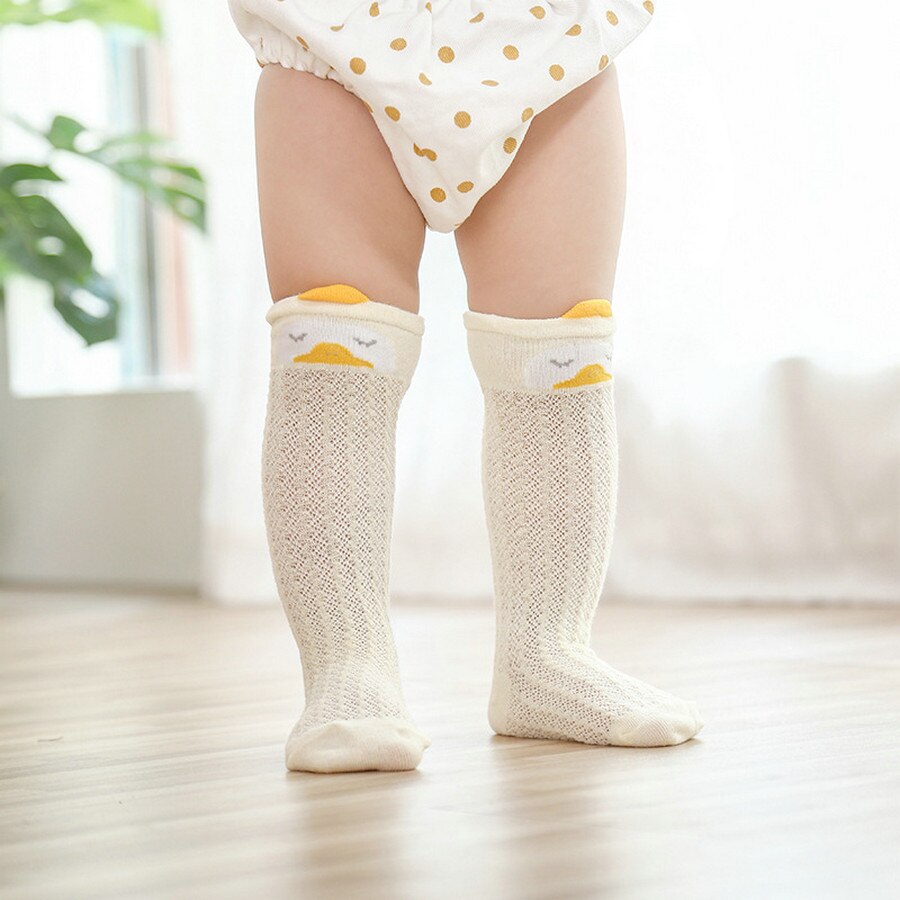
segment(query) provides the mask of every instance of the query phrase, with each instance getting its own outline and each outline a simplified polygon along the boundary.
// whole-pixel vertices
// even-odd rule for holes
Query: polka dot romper
[[[450,232],[467,219],[480,197],[501,178],[513,159],[534,116],[602,70],[649,22],[655,9],[652,0],[427,0],[229,0],[232,16],[262,65],[274,63],[335,80],[360,98],[371,113],[391,153],[402,180],[419,205],[431,230]]]

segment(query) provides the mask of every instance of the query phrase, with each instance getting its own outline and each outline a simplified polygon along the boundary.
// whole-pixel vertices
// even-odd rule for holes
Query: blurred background
[[[617,286],[616,380],[621,469],[617,532],[593,645],[610,665],[699,704],[706,723],[699,736],[677,747],[632,749],[494,736],[484,716],[491,683],[491,569],[480,487],[482,397],[465,349],[465,285],[452,234],[428,233],[420,280],[426,329],[420,363],[399,415],[392,618],[411,713],[433,743],[417,772],[319,776],[284,771],[283,741],[302,708],[301,672],[272,578],[261,506],[260,454],[269,366],[268,297],[257,218],[252,115],[258,67],[220,0],[0,0],[0,895],[4,898],[444,898],[658,900],[898,897],[900,688],[900,130],[899,5],[875,0],[858,9],[836,0],[731,5],[707,0],[658,1],[652,25],[616,60],[628,133],[629,195]]]
[[[617,287],[617,387],[622,465],[618,525],[607,591],[612,598],[665,600],[898,601],[900,586],[900,115],[894,97],[899,8],[885,1],[867,4],[865,34],[844,3],[756,4],[752,11],[696,0],[660,8],[651,27],[617,60],[628,132],[629,201]],[[0,580],[13,585],[190,593],[224,604],[277,602],[263,531],[259,462],[268,362],[267,292],[256,213],[252,107],[258,68],[220,0],[52,4],[0,1]],[[401,413],[392,579],[396,597],[490,598],[491,577],[480,485],[481,396],[468,362],[462,320],[466,289],[451,235],[429,233],[420,279],[426,332],[421,362]]]

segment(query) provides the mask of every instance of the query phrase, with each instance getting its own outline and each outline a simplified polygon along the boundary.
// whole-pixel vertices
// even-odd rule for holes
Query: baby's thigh
[[[536,116],[507,172],[479,201],[471,215],[454,233],[468,284],[469,306],[476,311],[525,318],[556,317],[580,300],[595,298],[611,299],[624,212],[625,176],[624,133],[615,68],[611,66],[554,103]]]
[[[424,242],[424,221],[419,208],[400,179],[388,149],[364,103],[336,81],[270,64],[261,73],[256,102],[256,133],[260,215],[270,286],[275,299],[332,282],[352,284],[374,299],[414,311],[418,306],[418,265]]]

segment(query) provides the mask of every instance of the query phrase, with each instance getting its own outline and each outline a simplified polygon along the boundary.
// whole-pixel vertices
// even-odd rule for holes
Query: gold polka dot
[[[424,72],[420,72],[418,78],[421,83],[425,85],[430,85],[433,83]]]
[[[430,12],[432,12],[432,5],[430,1],[425,3],[425,8]]]
[[[396,51],[401,51],[407,47],[407,41],[403,38],[396,38],[390,42],[390,48]]]
[[[384,110],[387,116],[394,121],[398,121],[400,118],[400,111],[396,107],[390,106],[386,106]]]
[[[484,18],[484,12],[480,12],[468,21],[471,23],[476,23],[482,21]]]
[[[467,128],[471,123],[471,115],[466,111],[458,111],[454,116],[454,123],[461,128]]]
[[[471,190],[474,186],[473,182],[466,180],[457,185],[457,190],[464,193]]]
[[[546,11],[542,6],[535,6],[530,9],[530,11],[535,18],[540,19],[544,18]]]
[[[490,86],[498,86],[499,82],[495,80],[488,79],[481,82],[483,85]]]
[[[356,74],[362,74],[366,68],[366,62],[361,58],[355,57],[350,60],[350,69]]]
[[[522,111],[521,118],[523,122],[527,121],[529,119],[533,116],[534,112],[533,108],[527,107]]]
[[[518,58],[519,52],[517,48],[513,45],[506,45],[503,49],[503,54],[507,59],[514,60]]]
[[[618,24],[619,20],[617,15],[613,11],[607,10],[606,17],[610,24],[614,25],[614,26]]]
[[[308,50],[309,46],[307,42],[304,38],[297,34],[296,39],[304,48]]]
[[[420,148],[417,144],[413,143],[413,149],[417,156],[428,158],[431,161],[435,161],[437,158],[435,151],[429,148]]]
[[[549,73],[553,79],[559,81],[565,76],[565,72],[562,66],[558,64],[554,64],[549,67]]]
[[[379,15],[380,11],[379,4],[375,2],[370,5],[369,11],[369,16],[375,17]]]
[[[430,194],[433,200],[437,202],[443,202],[446,198],[446,193],[443,189],[439,187],[431,188]]]
[[[609,59],[608,55],[604,54],[601,58],[599,62],[599,70],[601,71],[606,68],[609,63]]]
[[[644,9],[653,16],[654,10],[654,3],[650,0],[646,0],[643,4]]]
[[[369,112],[372,113],[374,112],[373,107],[367,101],[363,100],[363,102]]]
[[[504,151],[508,153],[512,153],[516,149],[517,143],[516,139],[512,137],[509,137],[504,140],[503,147]]]
[[[575,24],[569,29],[564,33],[567,35],[572,36],[576,36],[582,33],[582,28],[580,24]]]
[[[448,46],[442,46],[438,51],[438,57],[442,62],[449,63],[453,61],[455,57],[455,54],[452,48]]]
[[[330,29],[335,32],[339,31],[344,27],[343,22],[342,24],[330,26]]]

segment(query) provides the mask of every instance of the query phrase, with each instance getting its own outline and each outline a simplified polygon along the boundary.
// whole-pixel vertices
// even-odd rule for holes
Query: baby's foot
[[[402,771],[415,769],[421,760],[423,752],[430,744],[430,740],[419,733],[408,720],[397,718],[367,718],[356,720],[339,719],[307,730],[302,727],[302,719],[297,723],[288,740],[285,753],[286,767],[291,770],[327,773],[375,770],[390,771]]]
[[[408,716],[400,691],[399,683],[385,673],[349,666],[332,666],[318,674],[307,693],[307,704],[303,714],[289,736],[285,750],[286,767],[291,770],[327,773],[373,770],[402,771],[416,768],[431,740],[418,731]]]
[[[489,710],[490,724],[499,735],[576,741],[591,744],[644,747],[675,745],[690,739],[701,730],[703,722],[696,704],[679,698],[618,671],[601,660],[589,648],[574,647],[537,651],[534,647],[522,658],[505,658],[501,648],[498,658]]]

